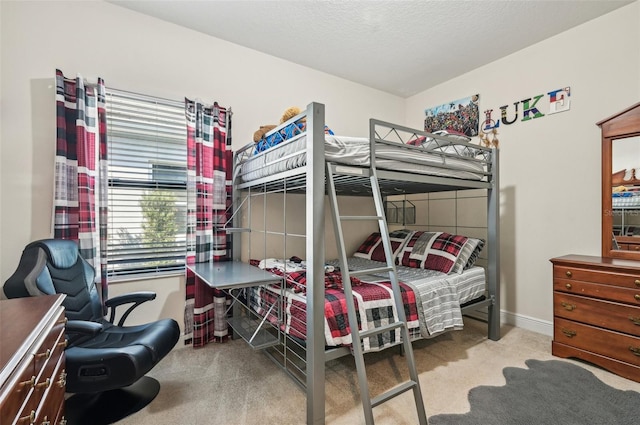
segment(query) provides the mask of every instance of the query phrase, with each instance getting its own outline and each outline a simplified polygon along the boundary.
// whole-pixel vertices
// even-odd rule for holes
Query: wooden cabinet
[[[30,425],[34,424],[43,425],[66,424],[64,417],[64,400],[66,377],[64,360],[65,338],[65,322],[64,309],[61,304],[65,295],[53,295],[5,300],[0,301],[0,424]]]
[[[561,357],[575,357],[595,364],[623,377],[640,382],[640,262],[630,260],[574,255],[552,258],[553,273],[554,335],[552,345],[552,354]]]

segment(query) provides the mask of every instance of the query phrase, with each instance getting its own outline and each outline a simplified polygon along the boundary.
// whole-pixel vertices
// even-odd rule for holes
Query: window
[[[107,89],[106,110],[107,116],[108,164],[108,222],[107,273],[110,278],[148,273],[170,272],[184,269],[186,250],[186,187],[187,183],[186,162],[186,124],[183,103],[110,89]]]

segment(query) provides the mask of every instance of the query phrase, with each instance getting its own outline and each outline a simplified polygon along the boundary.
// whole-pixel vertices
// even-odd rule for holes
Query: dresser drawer
[[[3,391],[5,397],[0,405],[0,424],[13,424],[22,413],[24,403],[31,395],[34,389],[34,385],[36,380],[33,358],[29,357],[20,365],[19,370],[15,373],[10,381],[6,382]]]
[[[605,328],[611,330],[628,333],[635,336],[640,336],[640,307],[632,306],[609,301],[599,300],[589,298],[560,292],[554,292],[554,316]]]
[[[554,281],[557,279],[566,279],[572,281],[579,281],[597,283],[618,286],[640,290],[640,269],[637,273],[622,273],[609,271],[593,270],[583,268],[560,265],[553,266],[553,275]]]
[[[50,385],[42,388],[41,400],[44,400],[38,407],[36,414],[36,423],[39,424],[48,422],[54,423],[60,412],[60,407],[64,404],[64,399],[66,380],[66,373],[64,369],[64,357],[60,357],[55,364],[50,377]],[[36,394],[39,392],[37,388]]]
[[[601,284],[567,279],[554,278],[553,285],[554,291],[570,293],[571,294],[586,296],[625,303],[632,305],[640,306],[640,288],[634,289]]]
[[[52,327],[50,329],[39,343],[37,349],[32,353],[34,357],[35,361],[34,365],[37,372],[42,373],[43,369],[50,359],[54,357],[57,359],[66,346],[65,338],[64,334],[66,319],[64,315],[64,310],[62,310],[53,323]]]
[[[0,424],[4,425],[57,424],[57,418],[64,414],[64,398],[66,379],[64,372],[66,343],[64,330],[66,322],[64,316],[63,295],[2,300],[0,308],[2,343],[0,347],[0,377]],[[19,315],[20,321],[12,320]]]
[[[575,322],[560,318],[554,319],[554,341],[625,362],[635,366],[640,366],[640,337],[636,337],[588,325]]]

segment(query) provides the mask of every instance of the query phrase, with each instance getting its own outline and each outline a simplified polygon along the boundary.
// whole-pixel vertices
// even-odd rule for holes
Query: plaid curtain
[[[232,161],[231,139],[227,136],[231,114],[224,108],[215,103],[209,106],[185,98],[185,110],[187,127],[187,265],[197,262],[222,261],[230,259],[230,240],[224,230],[219,230],[230,217],[231,183],[230,172]],[[187,268],[186,274],[185,342],[199,348],[213,341],[224,341],[229,334],[226,320],[227,296],[221,291],[212,289]]]
[[[54,179],[55,183],[53,222],[54,238],[75,240],[78,244],[80,253],[95,269],[100,279],[99,287],[103,301],[107,299],[106,257],[107,225],[107,155],[106,132],[105,93],[104,80],[98,79],[97,85],[86,85],[80,74],[74,79],[66,78],[60,70],[56,70],[56,101],[57,131]]]

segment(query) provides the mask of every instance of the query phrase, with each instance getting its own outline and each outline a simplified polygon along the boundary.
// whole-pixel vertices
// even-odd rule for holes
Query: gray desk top
[[[281,277],[265,271],[246,263],[235,261],[217,262],[197,263],[186,266],[191,270],[210,287],[218,289],[230,289],[254,286],[262,284],[281,280]]]

